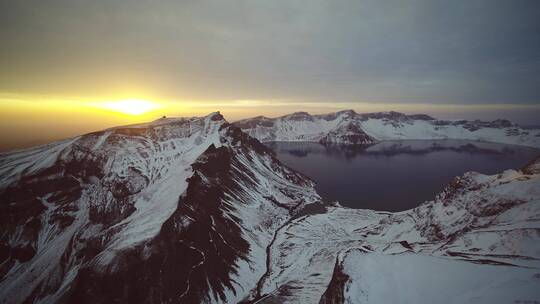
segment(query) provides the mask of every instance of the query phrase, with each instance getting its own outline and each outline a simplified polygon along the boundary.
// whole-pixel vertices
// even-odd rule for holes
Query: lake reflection
[[[318,143],[276,142],[266,144],[275,151],[278,158],[287,165],[307,175],[317,182],[317,190],[325,201],[339,201],[342,205],[353,208],[361,208],[385,211],[401,211],[413,208],[426,200],[432,200],[455,176],[459,176],[468,171],[474,171],[486,174],[494,174],[509,169],[519,169],[540,154],[540,150],[526,147],[489,143],[454,140],[419,141],[388,141],[365,147],[337,146],[325,146]]]

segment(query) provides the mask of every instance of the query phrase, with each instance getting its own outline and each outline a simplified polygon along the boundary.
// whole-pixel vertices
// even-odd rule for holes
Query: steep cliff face
[[[305,112],[299,112],[276,118],[268,118],[261,116],[236,122],[235,124],[248,134],[262,141],[304,141],[358,145],[370,144],[377,141],[407,139],[462,139],[486,141],[540,147],[540,130],[525,130],[507,120],[499,119],[491,122],[458,120],[453,121],[439,120],[424,114],[407,115],[399,112],[357,113],[351,110],[346,110],[338,112],[320,115],[311,115]]]
[[[319,200],[311,181],[281,165],[267,148],[227,123],[219,113],[202,118],[159,120],[149,124],[117,128],[83,136],[70,141],[1,156],[2,179],[1,202],[2,213],[0,298],[6,303],[33,302],[115,302],[234,302],[247,296],[265,270],[265,250],[276,229],[305,205]]]

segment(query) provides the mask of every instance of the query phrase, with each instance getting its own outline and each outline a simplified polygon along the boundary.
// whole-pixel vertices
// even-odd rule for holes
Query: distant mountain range
[[[361,144],[388,139],[413,139],[461,138],[540,146],[538,131],[525,131],[505,120],[491,122],[439,121],[425,115],[406,115],[394,112],[365,114],[344,111],[325,115],[297,113],[274,119],[260,117],[229,124],[218,111],[204,117],[160,119],[150,123],[114,128],[30,149],[0,154],[0,303],[366,303],[377,302],[452,303],[456,302],[499,303],[540,300],[540,158],[523,168],[491,176],[469,173],[457,178],[432,200],[408,211],[396,213],[344,208],[337,203],[323,202],[309,178],[281,164],[261,141],[284,140]]]
[[[346,110],[334,113],[319,115],[311,115],[305,112],[298,112],[277,118],[257,117],[243,120],[233,123],[245,132],[263,142],[272,141],[303,141],[320,142],[326,144],[344,144],[361,145],[386,140],[427,139],[463,139],[540,147],[540,129],[523,129],[508,120],[500,119],[489,122],[460,120],[451,121],[447,120],[438,120],[426,114],[407,115],[399,112],[357,113],[352,110]]]

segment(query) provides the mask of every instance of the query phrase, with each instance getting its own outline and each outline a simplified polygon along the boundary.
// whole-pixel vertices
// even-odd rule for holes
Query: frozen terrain
[[[417,254],[406,253],[394,255],[389,255],[372,253],[368,254],[358,249],[351,249],[339,260],[339,266],[344,270],[340,273],[347,278],[343,291],[343,303],[352,303],[472,303],[500,304],[509,303],[534,303],[538,298],[538,286],[540,282],[540,275],[536,269],[508,266],[497,266],[466,263],[450,259]]]
[[[400,258],[403,254],[420,256],[411,258],[420,263],[435,263],[439,267],[463,268],[478,273],[479,277],[494,273],[509,275],[493,283],[485,282],[484,293],[475,296],[487,304],[497,285],[505,280],[512,281],[515,275],[525,282],[514,289],[515,284],[508,284],[504,292],[515,300],[539,301],[540,289],[528,288],[534,286],[540,286],[540,233],[540,175],[538,160],[520,171],[511,170],[492,176],[470,173],[456,179],[432,201],[427,202],[412,210],[398,213],[377,212],[339,207],[328,207],[326,212],[296,219],[279,231],[270,253],[272,270],[265,276],[261,294],[268,302],[317,303],[322,297],[323,303],[343,303],[347,292],[354,292],[358,295],[364,294],[378,286],[369,285],[379,283],[378,292],[388,284],[398,284],[390,275],[387,282],[379,276],[372,281],[356,268],[346,268],[351,264],[364,262],[354,260],[345,266],[341,265],[351,249],[359,250],[366,261],[374,261],[376,266],[382,258],[385,264],[399,263],[410,258]],[[416,300],[417,294],[400,293],[400,303],[423,303]],[[363,298],[348,295],[350,303],[362,303]],[[365,284],[369,290],[353,290],[360,285]],[[414,285],[416,276],[409,273],[409,280]],[[407,276],[397,268],[395,276]],[[439,285],[440,290],[448,290],[449,286]],[[420,273],[417,284],[421,284],[423,278]],[[429,297],[424,303],[432,303]],[[363,280],[359,284],[352,280]]]
[[[338,112],[320,115],[311,115],[305,112],[299,112],[275,118],[269,118],[261,116],[235,122],[243,131],[263,142],[270,141],[303,141],[320,142],[326,144],[368,144],[379,141],[409,139],[461,139],[540,147],[540,129],[530,130],[523,129],[507,120],[499,119],[491,122],[458,120],[451,121],[445,120],[439,120],[424,114],[408,115],[396,112],[365,113],[361,114],[357,113],[352,110],[346,110]]]
[[[314,183],[303,175],[281,164],[269,149],[234,125],[229,124],[218,112],[204,117],[161,119],[150,123],[114,128],[35,148],[0,155],[0,303],[254,303],[356,303],[380,299],[408,303],[434,302],[435,294],[442,293],[449,302],[540,301],[540,248],[540,159],[525,167],[488,176],[471,172],[457,178],[432,200],[412,210],[396,213],[344,208],[335,203],[323,203],[314,189]],[[375,133],[359,134],[356,124],[328,137],[324,141],[353,140],[357,143],[368,141]],[[530,143],[530,136],[518,135],[512,139]],[[328,125],[334,116],[357,114],[345,112],[328,116]],[[437,278],[431,270],[449,275]],[[290,140],[300,140],[290,129]],[[396,293],[383,292],[390,285]],[[415,116],[413,120],[429,120],[423,116]],[[318,139],[313,132],[305,140]],[[428,285],[429,289],[414,289],[420,285]]]
[[[3,154],[0,159],[1,184],[0,299],[2,303],[34,302],[39,303],[72,302],[80,303],[141,302],[234,302],[246,296],[255,286],[257,280],[265,271],[266,249],[276,229],[288,220],[305,205],[319,200],[311,181],[281,165],[266,147],[228,124],[218,112],[202,118],[161,119],[152,123],[111,129],[86,135],[67,141],[18,152]]]

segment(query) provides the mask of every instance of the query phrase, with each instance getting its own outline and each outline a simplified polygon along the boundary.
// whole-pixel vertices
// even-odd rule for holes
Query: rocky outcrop
[[[350,123],[341,125],[341,126],[334,130],[329,132],[328,134],[320,139],[319,142],[326,145],[329,144],[354,145],[369,145],[377,141],[365,133],[358,124],[352,122]]]

